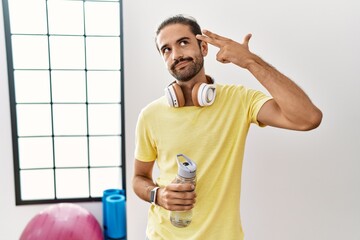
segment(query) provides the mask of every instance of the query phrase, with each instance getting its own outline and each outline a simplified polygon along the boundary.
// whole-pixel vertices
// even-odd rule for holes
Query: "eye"
[[[189,42],[184,40],[180,42],[180,46],[186,46],[188,43]]]
[[[170,50],[171,49],[167,47],[162,49],[162,54],[165,54],[169,52]]]

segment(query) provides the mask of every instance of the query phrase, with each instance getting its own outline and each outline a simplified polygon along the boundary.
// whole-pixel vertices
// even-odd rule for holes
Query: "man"
[[[136,130],[136,143],[133,185],[134,192],[142,199],[153,203],[150,208],[146,234],[148,239],[183,240],[193,239],[220,240],[243,240],[243,234],[240,218],[240,196],[242,163],[246,136],[251,123],[261,126],[268,126],[304,131],[316,128],[321,122],[322,114],[303,91],[292,81],[249,50],[250,34],[245,37],[243,43],[239,43],[206,30],[202,30],[193,18],[177,15],[164,21],[159,27],[156,34],[156,45],[170,73],[176,80],[174,84],[170,84],[166,89],[167,94],[145,107],[140,114]],[[215,82],[205,73],[203,62],[208,50],[208,44],[218,47],[217,60],[222,63],[232,63],[250,72],[271,94],[271,98],[258,91],[245,88],[244,86],[224,85]],[[177,170],[176,155],[181,153],[189,157],[197,163],[197,185],[173,183]],[[193,213],[192,223],[187,228],[179,228],[172,226],[169,219],[170,211],[186,211],[191,209]],[[159,168],[159,176],[154,183],[152,171],[155,160]]]

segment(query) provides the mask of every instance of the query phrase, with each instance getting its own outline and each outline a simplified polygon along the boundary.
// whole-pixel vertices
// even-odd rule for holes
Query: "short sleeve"
[[[149,127],[147,126],[144,114],[142,111],[139,115],[136,127],[135,136],[135,158],[138,160],[146,162],[154,161],[157,157],[156,151],[156,147],[152,139],[151,135],[151,131]]]
[[[272,99],[272,98],[260,91],[250,89],[248,90],[249,102],[249,116],[251,120],[251,122],[261,127],[265,127],[266,125],[263,124],[258,121],[257,118],[259,112],[263,105],[268,101]]]

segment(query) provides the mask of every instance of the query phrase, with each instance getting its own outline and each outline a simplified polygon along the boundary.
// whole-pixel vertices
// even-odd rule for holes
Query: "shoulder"
[[[227,84],[216,83],[216,87],[217,91],[224,92],[228,92],[245,90],[246,89],[243,85]]]
[[[246,97],[247,93],[248,93],[249,89],[242,85],[224,84],[216,84],[216,88],[217,96],[219,96],[219,98],[227,98],[225,99],[234,98],[239,98]]]
[[[151,115],[156,112],[157,113],[162,110],[164,110],[169,107],[165,96],[163,96],[149,103],[144,107],[141,109],[140,116],[147,116]]]
[[[229,105],[230,102],[233,108],[248,109],[255,107],[253,106],[263,105],[261,104],[270,99],[271,98],[261,91],[246,87],[242,85],[237,85],[217,84],[216,88],[217,94],[217,98],[218,104],[222,107]]]
[[[235,96],[238,97],[243,97],[245,98],[253,96],[255,94],[264,94],[262,91],[250,88],[247,87],[243,85],[227,84],[218,84],[217,82],[216,87],[217,94],[220,94],[227,97]]]

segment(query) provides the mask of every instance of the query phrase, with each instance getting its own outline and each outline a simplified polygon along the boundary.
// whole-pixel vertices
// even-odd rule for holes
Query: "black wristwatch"
[[[159,188],[160,187],[155,187],[155,188],[151,190],[150,195],[150,203],[154,205],[156,205],[156,201],[157,191]]]

